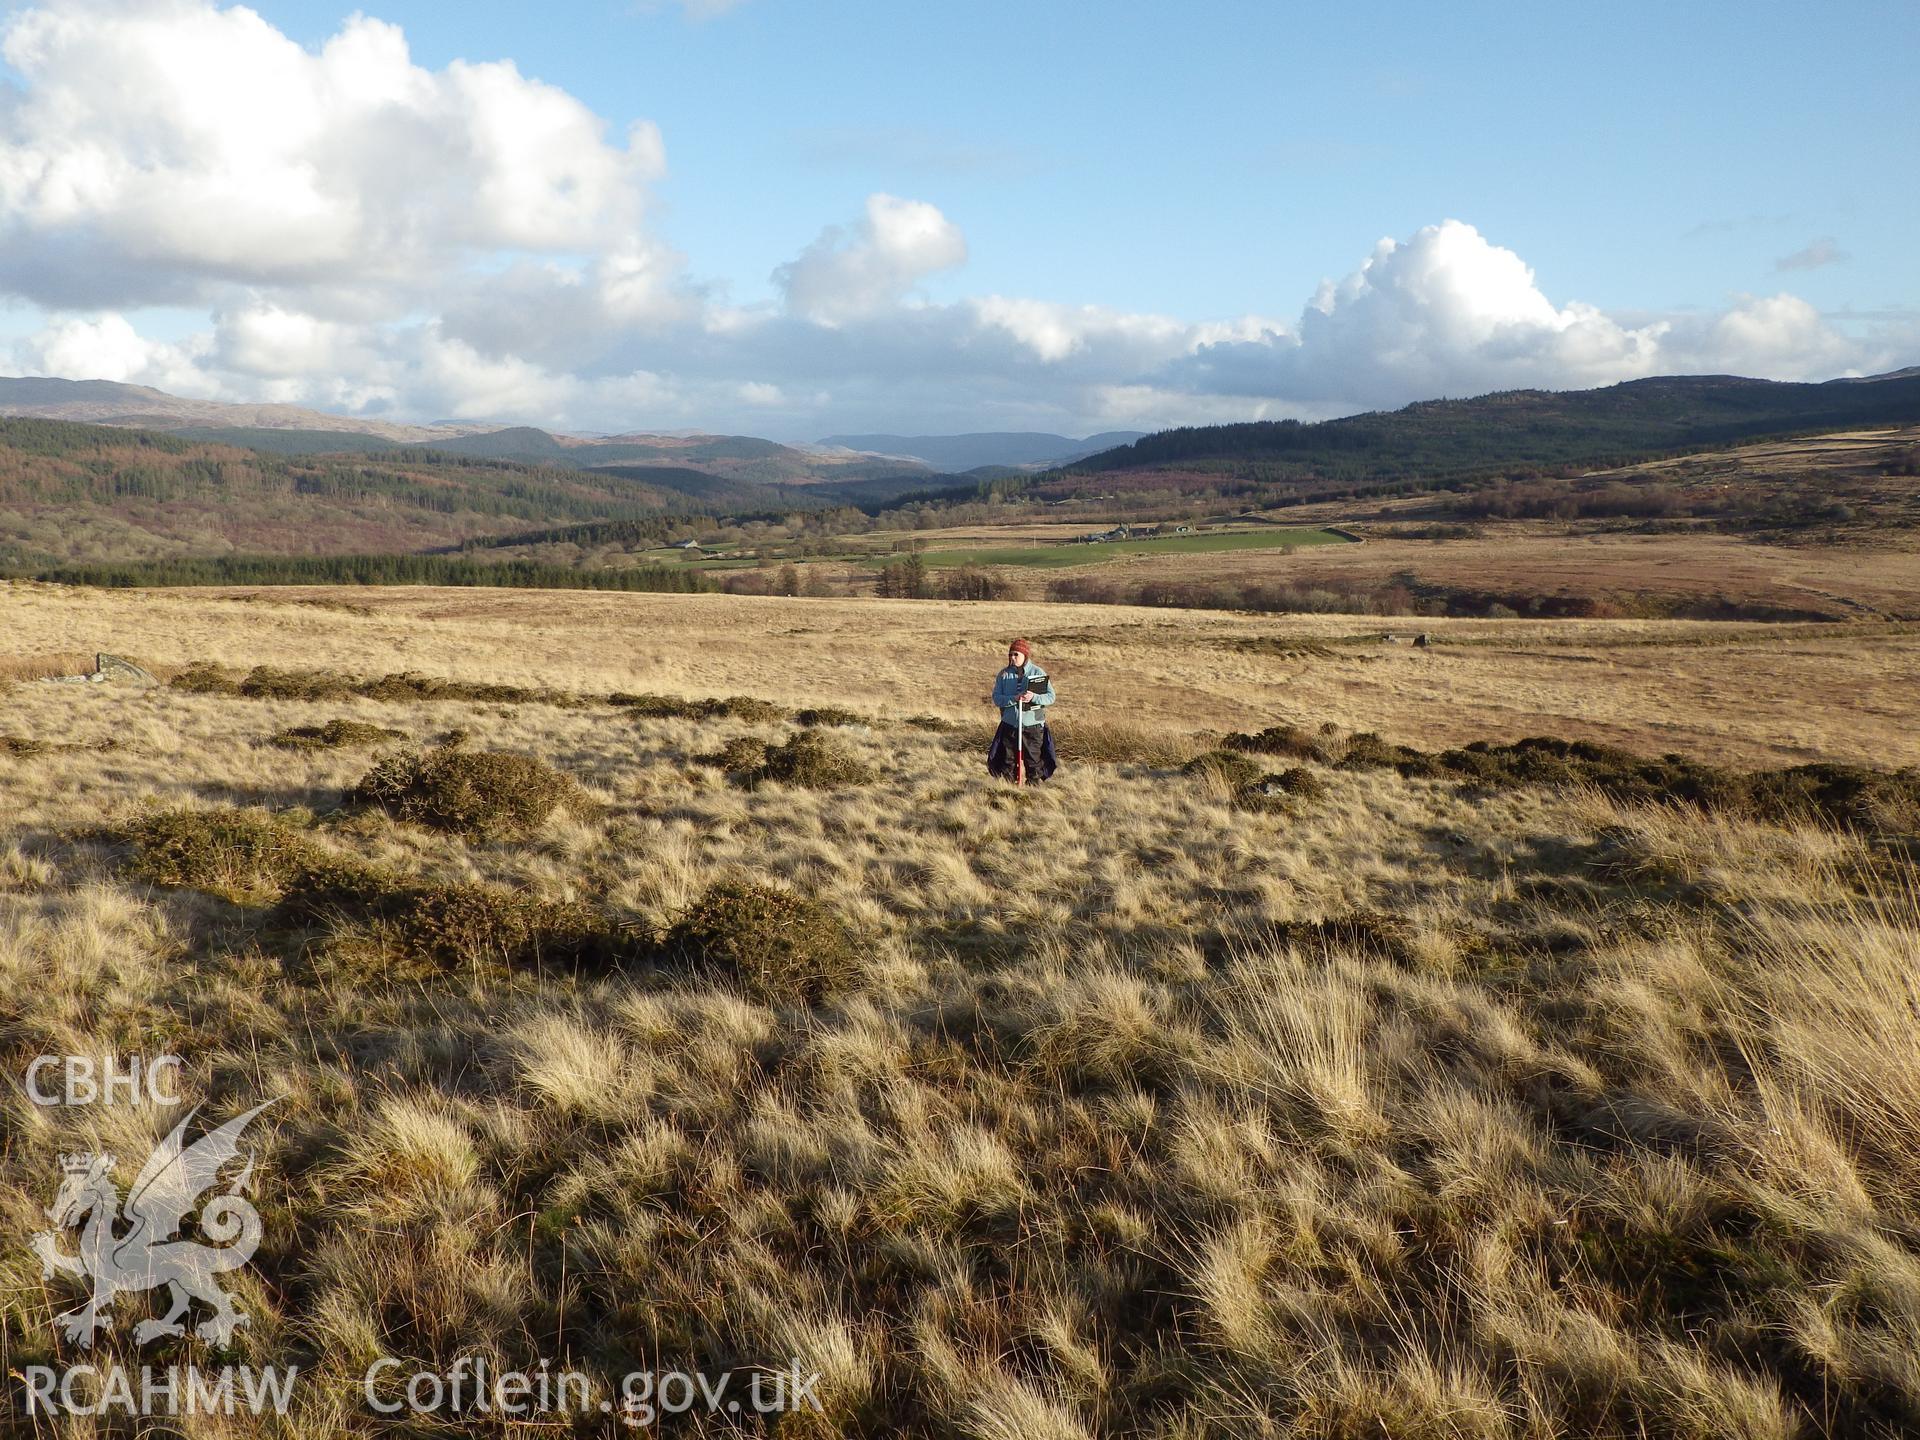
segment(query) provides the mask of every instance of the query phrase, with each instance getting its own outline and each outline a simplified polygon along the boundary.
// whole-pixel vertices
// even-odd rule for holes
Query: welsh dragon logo
[[[186,1333],[181,1318],[195,1299],[213,1308],[214,1314],[195,1328],[201,1338],[224,1346],[247,1318],[215,1281],[218,1275],[245,1265],[263,1237],[260,1216],[244,1195],[255,1167],[252,1154],[225,1190],[199,1206],[198,1228],[213,1245],[176,1238],[184,1220],[218,1179],[221,1168],[238,1157],[241,1134],[270,1100],[186,1145],[185,1132],[198,1108],[192,1109],[147,1158],[124,1201],[111,1175],[114,1155],[81,1152],[59,1157],[65,1179],[47,1215],[56,1228],[36,1233],[31,1239],[46,1278],[62,1272],[93,1282],[86,1303],[55,1318],[65,1339],[85,1349],[110,1321],[107,1315],[119,1294],[169,1286],[171,1305],[164,1318],[143,1320],[133,1329],[136,1344]],[[59,1250],[59,1234],[80,1225],[77,1255]]]

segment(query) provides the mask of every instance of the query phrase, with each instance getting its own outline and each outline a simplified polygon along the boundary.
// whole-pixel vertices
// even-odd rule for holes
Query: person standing
[[[988,753],[988,772],[996,777],[1036,783],[1049,779],[1058,767],[1046,714],[1055,697],[1047,672],[1032,660],[1032,644],[1022,637],[1010,643],[1006,667],[997,675],[990,701],[1000,712],[1000,722]]]

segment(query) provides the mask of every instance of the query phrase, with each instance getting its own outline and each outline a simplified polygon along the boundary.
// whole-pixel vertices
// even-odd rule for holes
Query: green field
[[[1016,566],[1052,568],[1097,564],[1123,556],[1189,553],[1351,543],[1344,537],[1319,528],[1277,528],[1254,531],[1234,531],[1087,544],[1067,543],[925,551],[921,559],[930,568],[973,566]],[[898,557],[890,555],[875,557],[868,562],[877,566]]]

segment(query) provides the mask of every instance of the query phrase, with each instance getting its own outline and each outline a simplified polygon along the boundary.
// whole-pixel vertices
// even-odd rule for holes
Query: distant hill
[[[581,471],[612,470],[638,481],[686,495],[701,507],[777,508],[793,504],[871,503],[964,481],[935,474],[913,461],[860,455],[821,455],[753,437],[735,436],[574,438],[527,427],[509,428],[404,447],[410,455],[487,459],[505,463]],[[325,431],[192,427],[167,432],[184,438],[243,447],[265,454],[314,456],[397,451],[394,442],[375,436]]]
[[[175,434],[190,441],[240,447],[262,454],[288,457],[378,453],[399,446],[428,448],[438,454],[575,470],[618,468],[625,478],[685,496],[694,507],[776,508],[792,504],[870,504],[959,484],[954,473],[973,466],[921,458],[908,449],[845,445],[791,446],[755,436],[642,432],[580,437],[530,427],[467,423],[409,425],[280,405],[247,405],[185,399],[148,387],[104,381],[0,376],[0,416],[62,420]],[[922,437],[930,451],[947,442],[1010,442],[1023,459],[993,462],[1022,470],[1057,464],[1134,437],[1138,432],[1115,432],[1078,441],[1051,435]],[[632,474],[635,467],[660,467],[658,475]],[[795,487],[821,487],[796,497]]]
[[[908,436],[889,434],[836,435],[821,439],[820,446],[911,458],[941,471],[964,472],[987,466],[1026,468],[1067,464],[1071,461],[1139,438],[1145,432],[1117,431],[1089,436],[1079,440],[1044,432],[986,432],[939,436]]]
[[[0,565],[81,559],[144,559],[187,555],[379,553],[453,544],[471,537],[588,520],[634,519],[699,508],[677,489],[630,475],[533,466],[419,450],[324,456],[281,456],[171,434],[39,419],[0,419]]]
[[[73,380],[45,377],[0,377],[0,415],[62,420],[148,429],[218,428],[376,436],[388,443],[433,443],[495,427],[468,424],[410,425],[369,418],[337,415],[294,406],[271,404],[236,404],[180,398],[149,387],[97,380]]]
[[[616,441],[603,446],[571,444],[537,430],[501,432],[510,458],[408,446],[350,433],[197,428],[166,432],[53,420],[0,418],[0,566],[33,566],[77,560],[126,561],[245,553],[256,555],[370,554],[450,547],[475,538],[589,523],[655,521],[665,516],[764,514],[842,505],[871,506],[971,481],[890,463],[820,463],[808,469],[800,452],[745,437],[698,437],[652,446]],[[636,451],[651,457],[680,454],[696,463],[578,464],[582,452],[602,458]],[[757,471],[796,479],[765,482],[732,474]],[[536,460],[545,441],[558,452]]]
[[[1203,485],[1226,479],[1310,493],[1405,483],[1427,483],[1496,473],[1630,464],[1653,456],[1744,441],[1853,426],[1920,422],[1920,373],[1905,371],[1882,377],[1808,384],[1718,376],[1661,377],[1577,392],[1510,391],[1469,399],[1420,402],[1392,412],[1377,412],[1310,424],[1280,421],[1169,430],[1081,459],[1036,483],[1043,492],[1087,483],[1135,489],[1155,478],[1179,489],[1182,474]]]

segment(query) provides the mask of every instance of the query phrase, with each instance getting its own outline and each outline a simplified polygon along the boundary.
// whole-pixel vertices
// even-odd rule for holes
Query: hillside
[[[837,483],[803,475],[779,484],[743,478],[742,472],[785,473],[782,460],[726,457],[771,442],[729,444],[565,446],[547,455],[526,439],[507,445],[508,458],[391,445],[363,436],[345,436],[350,448],[311,454],[305,443],[283,452],[208,437],[273,433],[223,430],[160,432],[50,420],[0,419],[0,567],[228,555],[387,554],[448,547],[469,539],[579,524],[678,516],[767,513],[886,503],[900,495],[965,481],[924,471],[870,475],[860,464],[820,468],[847,477]],[[582,450],[686,457],[690,463],[576,463]],[[311,444],[332,444],[332,432],[287,432],[314,437]]]
[[[942,468],[908,458],[786,445],[754,436],[638,433],[593,438],[553,433],[531,426],[476,424],[410,425],[281,405],[245,405],[185,399],[148,387],[101,381],[0,377],[0,416],[48,419],[169,433],[186,439],[286,456],[374,453],[399,446],[431,448],[442,454],[569,469],[658,466],[662,474],[627,477],[685,495],[694,507],[791,505],[786,487],[832,486],[804,503],[874,503],[959,480],[937,473]],[[1066,449],[1051,452],[1049,459],[1065,458]]]
[[[0,420],[0,564],[136,559],[233,553],[304,554],[391,552],[457,543],[471,537],[581,520],[638,518],[688,508],[687,496],[627,475],[574,471],[408,451],[352,456],[279,456],[156,433],[44,420]]]
[[[679,490],[705,503],[777,505],[791,502],[787,490],[819,488],[819,494],[802,497],[812,503],[843,502],[856,493],[879,501],[945,483],[964,484],[958,477],[938,474],[915,461],[861,454],[820,453],[747,435],[623,435],[595,439],[557,435],[533,427],[516,427],[439,442],[434,448],[450,454],[473,455],[576,469],[608,470]]]
[[[1168,430],[1085,459],[1034,481],[1033,491],[1051,499],[1099,489],[1129,493],[1214,491],[1263,503],[1430,485],[1477,477],[1626,464],[1683,451],[1814,431],[1920,422],[1920,376],[1897,374],[1875,379],[1796,384],[1722,376],[1662,377],[1580,392],[1513,391],[1459,400],[1442,400],[1311,424],[1291,420]]]

